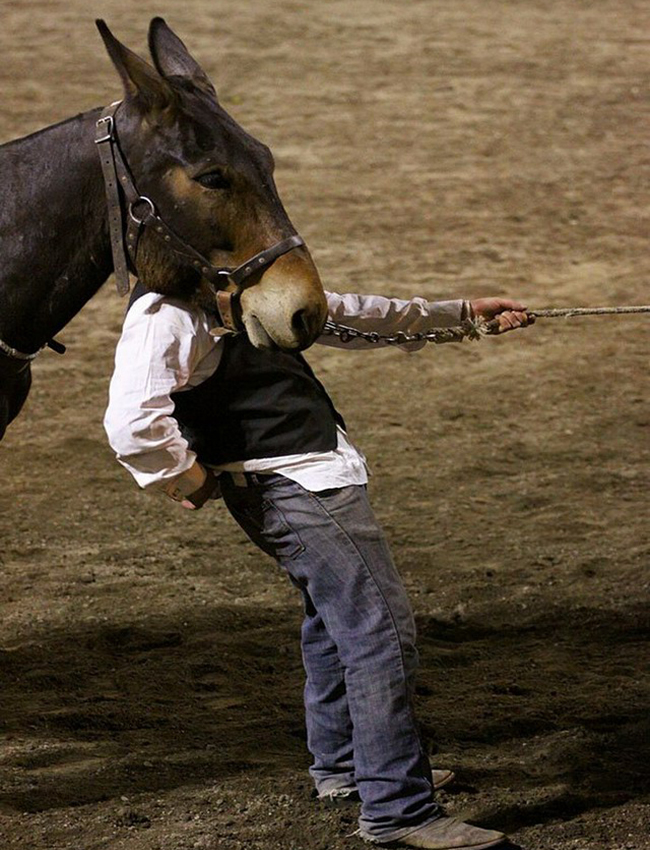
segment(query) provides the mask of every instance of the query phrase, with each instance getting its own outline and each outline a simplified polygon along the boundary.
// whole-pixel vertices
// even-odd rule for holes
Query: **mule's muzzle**
[[[215,301],[220,321],[224,329],[234,333],[248,332],[252,342],[258,347],[279,348],[290,351],[301,351],[309,347],[322,332],[324,321],[322,311],[316,307],[301,307],[294,312],[290,320],[291,344],[280,344],[268,330],[260,317],[253,314],[248,316],[245,323],[241,302],[241,292],[218,290],[215,294]]]
[[[257,253],[234,269],[220,269],[221,285],[214,293],[223,326],[230,331],[239,332],[244,329],[254,347],[296,352],[308,348],[321,333],[326,317],[327,307],[325,297],[317,271],[301,237],[296,233]]]
[[[243,319],[250,342],[257,348],[278,349],[287,352],[299,352],[312,345],[320,334],[326,310],[325,298],[315,300],[296,297],[296,293],[282,293],[284,298],[274,290],[264,293],[262,285],[249,288],[242,293],[243,308]]]

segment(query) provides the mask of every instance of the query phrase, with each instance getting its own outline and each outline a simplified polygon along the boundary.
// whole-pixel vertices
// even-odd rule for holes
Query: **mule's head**
[[[126,96],[118,114],[118,135],[139,192],[152,200],[161,218],[186,242],[218,267],[235,267],[258,252],[295,233],[278,194],[273,177],[273,158],[269,149],[243,130],[219,104],[214,88],[202,68],[161,18],[154,18],[149,28],[149,45],[155,68],[120,43],[101,20],[97,24],[110,56],[123,81]],[[285,350],[303,349],[312,343],[322,328],[326,312],[326,302],[319,276],[308,251],[304,246],[291,251],[245,281],[240,296],[242,318],[251,342],[259,348],[277,346]],[[148,289],[201,302],[210,297],[207,283],[193,266],[176,255],[155,232],[147,228],[140,241],[136,265],[141,280]]]

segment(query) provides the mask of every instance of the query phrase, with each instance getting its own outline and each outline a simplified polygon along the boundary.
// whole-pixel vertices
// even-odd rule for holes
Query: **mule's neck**
[[[3,246],[0,267],[0,338],[21,351],[34,352],[69,322],[108,277],[113,268],[108,231],[103,179],[95,143],[95,123],[100,114],[99,108],[0,147],[0,242]]]

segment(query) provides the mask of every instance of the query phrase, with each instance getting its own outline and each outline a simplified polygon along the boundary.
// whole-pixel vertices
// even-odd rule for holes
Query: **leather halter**
[[[237,302],[240,287],[247,278],[271,264],[281,256],[305,243],[301,236],[295,234],[254,255],[236,268],[217,267],[176,233],[158,214],[154,203],[150,198],[139,193],[117,136],[115,115],[122,101],[117,101],[104,109],[96,124],[96,143],[100,157],[107,198],[110,237],[117,288],[121,295],[128,294],[130,287],[129,272],[137,274],[137,253],[139,240],[145,228],[151,228],[178,257],[197,270],[212,285],[219,314],[225,328],[235,332],[244,330]],[[236,292],[224,291],[223,286],[230,282],[238,288]]]

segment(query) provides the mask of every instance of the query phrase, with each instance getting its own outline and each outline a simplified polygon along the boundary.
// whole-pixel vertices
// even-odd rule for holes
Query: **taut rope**
[[[528,311],[530,315],[541,318],[549,318],[562,317],[569,318],[577,316],[643,313],[650,313],[650,306],[623,306],[619,307],[581,308],[559,308],[536,310]]]
[[[498,334],[498,318],[488,322],[480,317],[465,319],[459,326],[412,333],[399,332],[389,335],[363,331],[331,321],[325,323],[322,334],[336,336],[344,343],[348,343],[355,339],[362,339],[371,344],[382,342],[388,345],[402,345],[417,342],[432,342],[436,344],[451,342],[461,342],[466,338],[479,341],[483,336]],[[527,310],[528,315],[537,318],[569,318],[590,315],[632,314],[641,313],[650,313],[650,306],[621,306],[616,307],[582,308],[552,308],[536,310]]]

